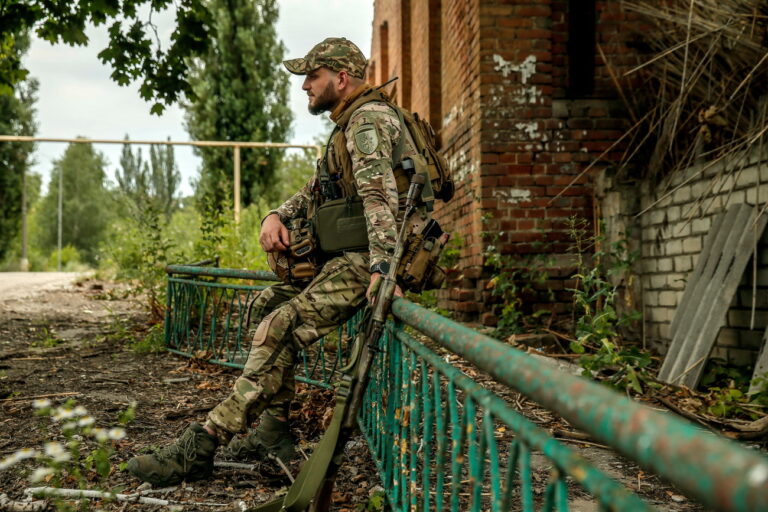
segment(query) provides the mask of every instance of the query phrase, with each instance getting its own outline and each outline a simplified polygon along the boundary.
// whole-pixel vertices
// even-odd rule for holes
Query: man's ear
[[[350,79],[348,72],[345,70],[341,70],[337,73],[338,85],[338,90],[344,90],[349,83]]]

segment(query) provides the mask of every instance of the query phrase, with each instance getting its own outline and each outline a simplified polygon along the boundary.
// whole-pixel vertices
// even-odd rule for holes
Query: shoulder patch
[[[375,124],[364,124],[357,129],[354,137],[356,148],[363,154],[369,155],[375,152],[379,145],[379,136]]]

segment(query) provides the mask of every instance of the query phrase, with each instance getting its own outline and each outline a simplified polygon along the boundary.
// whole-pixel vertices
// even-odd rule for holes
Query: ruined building
[[[745,22],[716,32],[710,28],[723,3],[707,0],[698,1],[691,20],[673,20],[674,1],[659,4],[642,0],[545,0],[534,2],[518,0],[375,0],[372,48],[368,80],[377,85],[397,75],[400,79],[388,88],[397,103],[427,117],[438,132],[458,189],[452,202],[438,207],[438,219],[462,238],[457,278],[439,293],[440,306],[451,310],[456,318],[494,325],[498,320],[488,281],[494,270],[489,264],[500,255],[530,261],[531,255],[540,255],[547,269],[549,294],[535,294],[523,305],[533,311],[547,309],[560,316],[567,312],[575,256],[569,218],[581,219],[589,235],[605,227],[606,244],[625,236],[641,255],[634,271],[637,278],[626,296],[644,313],[640,336],[663,351],[673,337],[669,327],[716,216],[735,203],[764,204],[768,199],[768,151],[722,161],[705,169],[706,161],[687,153],[673,174],[669,158],[655,150],[637,130],[629,137],[632,125],[646,131],[662,126],[686,134],[700,134],[712,144],[727,124],[739,123],[724,114],[729,93],[759,88],[761,73],[744,73],[744,64],[736,59],[740,44],[759,52],[766,25],[761,18],[730,16]],[[756,264],[749,266],[725,317],[713,354],[733,361],[754,362],[768,317],[768,242],[761,242]],[[678,110],[673,124],[655,111],[635,98],[650,89],[648,75],[658,85],[668,69],[682,70],[682,77],[670,75],[667,91],[686,91],[678,82],[701,78],[700,112]],[[693,35],[704,53],[670,50],[667,65],[644,76],[632,70],[663,50],[650,47],[639,34],[669,30],[651,23],[655,9],[665,10],[658,17],[673,25],[677,42]],[[647,151],[653,169],[632,173],[618,163],[635,150]],[[695,66],[711,55],[712,47],[721,51],[714,66]],[[728,59],[736,61],[725,72],[715,67]],[[724,76],[734,81],[729,91],[721,91]],[[731,104],[752,106],[733,93]],[[739,0],[728,1],[728,9],[741,9]],[[613,178],[616,167],[623,168],[622,180]],[[670,148],[683,147],[658,138]],[[755,120],[754,112],[742,118]]]

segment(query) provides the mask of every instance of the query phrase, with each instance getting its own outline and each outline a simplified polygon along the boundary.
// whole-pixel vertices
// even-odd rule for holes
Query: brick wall
[[[684,291],[687,279],[698,260],[706,236],[716,215],[725,211],[728,206],[741,203],[764,204],[768,201],[768,149],[761,153],[756,150],[741,158],[721,162],[714,165],[701,164],[674,175],[657,185],[643,184],[640,202],[641,210],[648,209],[640,218],[641,246],[642,297],[645,309],[647,339],[662,352],[666,351],[669,341],[669,326]],[[712,355],[739,364],[753,363],[765,329],[768,324],[768,235],[764,234],[757,244],[757,293],[755,297],[756,310],[754,328],[750,330],[753,295],[753,264],[749,264],[735,298],[727,314],[727,324],[720,332]]]
[[[527,255],[544,252],[554,255],[553,277],[567,276],[571,265],[566,253],[569,245],[568,217],[593,218],[592,172],[577,177],[584,167],[599,157],[595,171],[618,160],[623,147],[610,148],[628,124],[612,76],[619,76],[637,60],[629,48],[633,20],[620,10],[620,0],[594,1],[594,42],[599,43],[611,65],[610,71],[593,45],[574,49],[569,43],[570,4],[581,8],[583,3],[564,0],[518,1],[486,0],[457,0],[445,3],[438,0],[375,0],[371,62],[379,79],[407,72],[395,89],[397,102],[428,117],[441,137],[445,155],[457,184],[456,198],[436,211],[439,221],[464,239],[460,261],[461,277],[440,293],[441,305],[456,312],[459,319],[479,319],[490,325],[497,320],[482,304],[489,298],[485,290],[491,270],[485,264],[489,250],[511,255]],[[574,96],[572,84],[580,71],[568,68],[577,52],[592,76],[591,88]],[[555,304],[535,304],[561,312],[569,298],[558,290]],[[494,247],[482,233],[493,233]]]

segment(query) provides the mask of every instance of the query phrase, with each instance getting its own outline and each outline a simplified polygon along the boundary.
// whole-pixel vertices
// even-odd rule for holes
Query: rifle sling
[[[304,512],[323,485],[330,465],[335,454],[344,419],[347,413],[348,398],[354,384],[354,377],[357,373],[357,369],[362,359],[360,356],[362,344],[366,342],[364,334],[359,333],[352,351],[353,361],[343,369],[343,374],[336,391],[336,404],[331,422],[311,456],[304,464],[299,474],[284,497],[250,509],[251,512]]]

